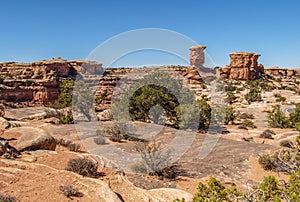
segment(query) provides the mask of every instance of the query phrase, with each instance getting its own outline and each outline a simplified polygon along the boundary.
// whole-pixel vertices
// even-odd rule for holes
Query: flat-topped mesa
[[[190,66],[193,67],[193,66],[197,68],[198,68],[202,67],[205,61],[204,50],[207,47],[205,46],[192,46],[190,49]]]
[[[264,68],[262,64],[258,64],[257,60],[259,59],[260,54],[247,52],[236,52],[230,54],[230,64],[228,65],[224,68],[223,69],[219,68],[218,71],[219,74],[222,78],[240,80],[252,80],[260,78],[262,73],[264,72]]]

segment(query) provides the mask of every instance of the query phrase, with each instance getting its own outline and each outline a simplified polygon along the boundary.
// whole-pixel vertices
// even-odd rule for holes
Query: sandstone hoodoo
[[[257,60],[259,59],[260,54],[255,53],[243,52],[236,52],[230,54],[230,64],[226,66],[226,67],[222,69],[218,68],[219,75],[223,78],[241,80],[252,80],[260,78],[260,75],[264,72],[264,68],[262,64],[258,64]]]
[[[204,51],[206,48],[206,46],[192,46],[190,49],[190,66],[193,67],[199,68],[202,67],[205,61],[205,58]]]

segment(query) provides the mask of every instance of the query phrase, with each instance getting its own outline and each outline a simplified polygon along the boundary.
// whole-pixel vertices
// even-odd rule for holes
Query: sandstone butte
[[[103,68],[101,63],[81,60],[67,61],[60,58],[29,63],[4,62],[0,63],[0,82],[1,100],[12,103],[16,106],[36,106],[51,102],[57,99],[59,95],[59,84],[65,79],[71,79],[75,80],[77,73],[83,74],[88,81],[97,85],[96,96],[101,96],[103,99],[97,108],[98,112],[110,108],[113,90],[115,86],[122,77],[130,72],[137,71],[136,76],[136,80],[143,75],[138,70],[146,69],[153,70],[157,69],[168,72],[172,71],[180,74],[184,78],[184,82],[192,88],[196,93],[201,90],[201,84],[203,81],[203,74],[212,73],[212,75],[226,79],[245,80],[252,80],[260,78],[262,74],[265,74],[277,77],[291,77],[300,78],[300,69],[289,69],[274,67],[267,69],[257,61],[260,55],[256,53],[242,52],[230,53],[230,64],[223,68],[208,69],[204,67],[205,59],[204,51],[207,46],[194,46],[190,48],[190,67],[176,66],[167,66],[152,68]]]

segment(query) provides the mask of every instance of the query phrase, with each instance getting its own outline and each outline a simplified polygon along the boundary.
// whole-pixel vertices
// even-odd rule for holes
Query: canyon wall
[[[92,73],[103,71],[101,64],[83,61],[73,61],[69,62],[58,57],[57,59],[47,60],[31,63],[24,63],[8,62],[0,63],[0,91],[1,95],[0,99],[16,104],[21,103],[26,103],[30,105],[36,105],[54,101],[59,97],[59,85],[63,79],[75,79],[77,71],[84,71]]]
[[[203,88],[204,81],[208,82],[215,79],[215,69],[204,68],[205,56],[204,52],[205,46],[194,46],[190,48],[190,67],[178,66],[169,66],[138,68],[102,68],[102,63],[81,60],[67,61],[60,58],[30,63],[18,63],[12,62],[0,63],[0,100],[19,106],[33,106],[42,105],[46,103],[55,101],[59,95],[59,85],[65,79],[71,79],[75,80],[78,73],[84,76],[85,81],[89,82],[95,88],[97,99],[96,111],[102,111],[110,108],[114,90],[121,79],[129,75],[132,75],[126,79],[127,84],[131,84],[141,79],[151,71],[155,72],[160,71],[170,73],[174,76],[180,79],[195,92],[196,98],[200,98],[207,90]],[[264,69],[263,65],[258,63],[259,54],[244,52],[230,53],[230,64],[223,68],[216,68],[217,74],[224,79],[247,80],[259,79],[264,73],[275,77],[291,77],[300,78],[300,70],[275,68]]]

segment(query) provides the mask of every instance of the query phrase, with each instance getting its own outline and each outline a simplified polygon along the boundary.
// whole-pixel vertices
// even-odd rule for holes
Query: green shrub
[[[54,102],[53,107],[56,108],[63,108],[70,107],[72,104],[72,90],[74,85],[74,81],[70,79],[64,79],[59,85],[59,89],[60,93],[58,99]]]
[[[98,163],[96,161],[96,163],[86,158],[74,158],[69,160],[65,169],[66,170],[74,172],[83,176],[93,177],[96,176],[98,167]]]
[[[234,103],[234,102],[236,99],[237,98],[233,92],[229,91],[230,92],[227,92],[226,102],[230,104]]]
[[[287,183],[281,183],[273,176],[268,176],[264,177],[263,181],[257,185],[253,187],[244,192],[240,191],[234,186],[228,188],[222,183],[213,177],[212,176],[210,180],[207,184],[199,183],[197,191],[194,196],[193,202],[215,202],[224,201],[228,202],[241,201],[254,202],[258,201],[265,202],[296,201],[300,201],[300,171],[296,172],[298,173],[293,173]],[[177,199],[173,202],[184,202],[186,199]]]
[[[256,127],[253,121],[251,120],[246,119],[246,120],[243,121],[242,124],[245,125],[245,126],[253,129],[253,128],[257,128]]]
[[[234,201],[231,196],[232,195],[241,195],[237,190],[235,186],[234,186],[230,189],[225,187],[222,183],[215,178],[213,177],[211,177],[209,181],[206,185],[200,182],[198,186],[196,194],[194,195],[193,202],[203,202],[208,201],[206,202],[212,201],[210,202],[224,201],[231,202],[229,201]]]
[[[292,126],[292,124],[289,118],[281,111],[280,106],[276,105],[278,106],[274,106],[273,109],[274,109],[272,113],[269,113],[268,118],[268,122],[270,127],[279,128],[288,128]]]
[[[248,102],[249,103],[255,102],[258,101],[262,101],[261,92],[259,88],[257,87],[251,87],[249,92],[246,95],[245,93],[245,98]]]
[[[72,114],[68,113],[63,115],[59,118],[59,123],[62,124],[73,124],[74,122]]]
[[[233,109],[235,108],[230,107],[226,107],[226,111],[224,123],[224,124],[228,125],[226,124],[232,123],[232,125],[237,116],[237,112]]]
[[[285,102],[286,101],[286,97],[284,97],[279,94],[276,94],[274,95],[276,99],[276,102]]]
[[[297,126],[295,125],[300,122],[300,103],[298,103],[297,102],[296,107],[294,112],[290,114],[290,121],[291,121],[293,126]]]
[[[228,92],[232,92],[236,90],[238,88],[235,86],[231,83],[230,83],[226,86],[225,87],[225,91]]]
[[[298,136],[297,135],[295,144],[293,144],[293,147],[272,153],[273,154],[265,154],[259,157],[259,164],[266,170],[271,170],[276,172],[280,172],[293,173],[299,170],[300,168],[300,136]]]
[[[299,131],[300,131],[300,122],[297,122],[295,125],[296,130]]]

